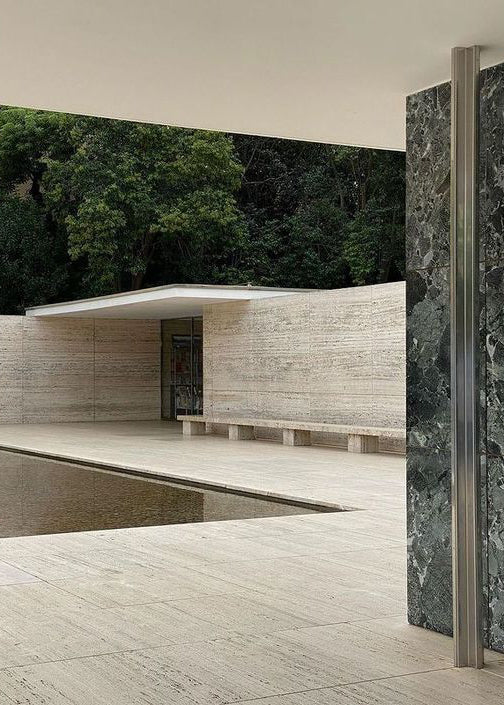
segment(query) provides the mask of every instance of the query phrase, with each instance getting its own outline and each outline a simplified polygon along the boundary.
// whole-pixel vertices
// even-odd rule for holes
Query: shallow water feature
[[[265,517],[335,511],[322,507],[310,507],[189,485],[183,485],[149,477],[130,475],[116,471],[7,451],[0,451],[0,537],[6,537],[93,530]]]

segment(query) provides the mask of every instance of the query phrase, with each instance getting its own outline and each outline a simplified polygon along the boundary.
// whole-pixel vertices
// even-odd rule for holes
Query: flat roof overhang
[[[2,0],[2,19],[0,26],[0,104],[35,108],[161,124],[400,150],[405,148],[405,96],[450,79],[450,48],[480,44],[482,67],[504,61],[504,2],[500,0],[275,0],[109,0],[86,2],[79,0]]]
[[[310,290],[260,287],[174,284],[98,297],[39,306],[27,309],[25,314],[30,317],[52,317],[138,319],[165,319],[200,316],[203,312],[203,306],[211,304],[246,301],[290,295],[305,292]]]

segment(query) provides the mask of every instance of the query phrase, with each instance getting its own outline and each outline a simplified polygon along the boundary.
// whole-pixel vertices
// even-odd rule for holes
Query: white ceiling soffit
[[[109,318],[118,319],[165,319],[198,316],[202,314],[204,305],[211,304],[254,300],[295,294],[309,290],[257,287],[195,285],[169,285],[93,298],[33,307],[26,310],[26,316],[45,317]]]
[[[481,44],[484,66],[504,61],[504,0],[43,0],[0,0],[0,103],[172,125],[383,148],[404,149],[405,95],[449,79],[451,46]]]

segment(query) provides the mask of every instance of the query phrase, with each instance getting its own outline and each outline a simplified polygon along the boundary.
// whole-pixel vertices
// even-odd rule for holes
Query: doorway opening
[[[162,403],[162,418],[175,420],[178,415],[194,415],[203,413],[203,326],[201,317],[191,317],[165,320],[161,321],[161,336],[162,344],[161,367]]]

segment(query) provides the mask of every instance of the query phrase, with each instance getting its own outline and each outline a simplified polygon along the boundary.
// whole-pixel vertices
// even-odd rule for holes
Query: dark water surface
[[[235,494],[186,486],[80,465],[0,450],[0,537],[4,537],[145,526],[316,513],[327,509],[310,508]]]

